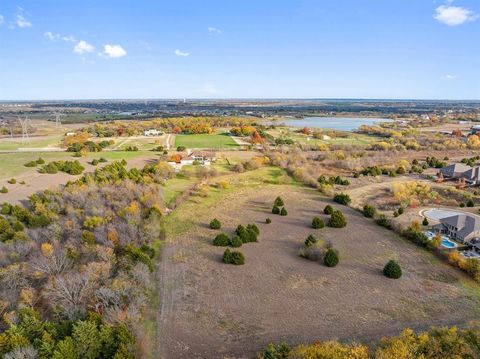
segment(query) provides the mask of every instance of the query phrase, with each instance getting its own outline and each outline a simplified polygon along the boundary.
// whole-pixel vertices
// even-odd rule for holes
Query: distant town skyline
[[[0,100],[131,99],[193,98],[200,99],[242,98],[343,99],[423,99],[480,100],[480,50],[476,44],[480,34],[480,4],[474,0],[419,1],[411,2],[396,0],[381,2],[370,0],[345,0],[327,1],[299,0],[283,1],[263,0],[223,1],[219,0],[139,1],[126,0],[86,1],[25,0],[21,1],[4,0],[0,5]]]

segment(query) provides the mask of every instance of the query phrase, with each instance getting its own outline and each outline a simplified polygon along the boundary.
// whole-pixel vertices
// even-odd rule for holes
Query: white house
[[[159,136],[163,134],[164,133],[160,131],[155,129],[148,129],[150,130],[145,130],[144,132],[144,136]]]

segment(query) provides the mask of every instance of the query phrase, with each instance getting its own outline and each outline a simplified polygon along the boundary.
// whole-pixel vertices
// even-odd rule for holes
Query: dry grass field
[[[270,169],[256,171],[236,176],[228,190],[211,189],[209,197],[193,197],[168,216],[165,223],[167,238],[157,272],[160,296],[157,317],[158,354],[162,357],[189,358],[236,358],[251,357],[269,342],[287,341],[292,343],[309,342],[319,339],[372,340],[384,335],[395,334],[405,327],[421,329],[434,325],[461,324],[480,317],[478,286],[460,272],[440,262],[430,254],[366,219],[352,209],[335,205],[345,213],[349,225],[343,229],[311,229],[311,220],[315,215],[327,219],[322,210],[328,202],[320,197],[318,192],[295,185],[275,185],[271,177],[278,178],[282,175]],[[256,223],[260,229],[259,243],[244,244],[241,249],[246,258],[245,266],[224,265],[221,260],[224,248],[212,246],[211,241],[219,231],[231,234],[239,223]],[[334,268],[328,268],[317,262],[312,262],[298,257],[297,251],[307,236],[312,233],[331,242],[340,253],[340,264]],[[382,276],[382,268],[389,259],[396,259],[403,267],[404,277],[395,281]],[[285,217],[270,214],[270,208],[277,194],[284,198],[289,215]],[[221,231],[209,230],[208,224],[216,216],[223,224]],[[265,224],[265,217],[272,218],[272,224]]]

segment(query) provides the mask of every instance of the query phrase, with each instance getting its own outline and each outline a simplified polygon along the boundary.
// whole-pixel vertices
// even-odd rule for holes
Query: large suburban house
[[[476,166],[472,167],[465,165],[461,163],[456,163],[440,169],[439,171],[443,176],[444,178],[449,179],[463,179],[467,183],[471,185],[480,185],[480,166]]]
[[[453,239],[463,242],[470,242],[474,239],[480,236],[480,218],[476,216],[465,214],[456,215],[440,219],[438,224],[431,226],[433,230],[447,235]]]
[[[144,132],[144,136],[159,136],[163,134],[163,132],[155,129],[148,129],[150,130],[145,130]]]
[[[215,152],[205,151],[195,151],[191,152],[189,151],[185,153],[179,154],[177,162],[172,161],[168,162],[178,172],[184,165],[189,165],[198,164],[204,166],[208,166],[216,160],[216,156]]]

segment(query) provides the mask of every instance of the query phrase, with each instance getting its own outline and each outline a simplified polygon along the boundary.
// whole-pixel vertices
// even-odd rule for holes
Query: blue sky
[[[142,98],[411,98],[438,99],[480,99],[480,2],[476,0],[433,1],[429,0],[158,0],[26,0],[20,1],[0,0],[0,100],[47,99]]]

